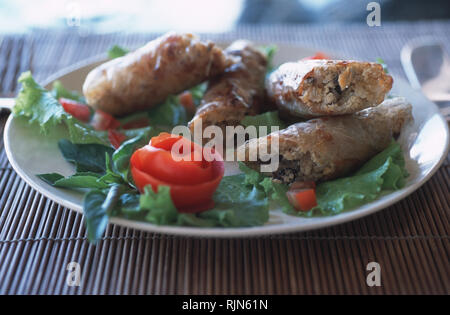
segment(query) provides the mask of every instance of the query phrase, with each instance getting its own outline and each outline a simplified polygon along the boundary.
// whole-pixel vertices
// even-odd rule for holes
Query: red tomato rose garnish
[[[134,152],[130,160],[132,176],[137,187],[142,192],[146,185],[151,185],[153,190],[157,193],[159,185],[169,186],[172,200],[174,204],[179,212],[194,213],[204,211],[212,208],[214,204],[212,197],[220,182],[224,174],[224,164],[220,155],[213,151],[208,151],[200,146],[181,136],[173,135],[166,133],[161,133],[160,135],[151,139],[150,143]],[[198,160],[194,160],[197,156]],[[185,160],[181,159],[183,156]]]

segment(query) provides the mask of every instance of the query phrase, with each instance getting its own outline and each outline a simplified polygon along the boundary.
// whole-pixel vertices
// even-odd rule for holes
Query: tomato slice
[[[90,123],[93,127],[94,129],[99,130],[117,129],[120,125],[120,122],[111,115],[110,114],[98,109],[96,110],[95,110],[94,114]]]
[[[115,130],[111,129],[109,129],[108,132],[108,138],[110,142],[115,149],[119,148],[122,143],[122,142],[126,140],[126,136],[123,134]]]
[[[83,122],[89,122],[91,118],[92,111],[90,107],[89,106],[85,104],[79,103],[73,100],[65,98],[60,98],[59,101],[63,107],[65,111],[66,112],[70,114],[77,119]]]

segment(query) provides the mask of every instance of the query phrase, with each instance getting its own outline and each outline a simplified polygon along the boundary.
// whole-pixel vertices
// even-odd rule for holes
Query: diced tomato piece
[[[195,114],[196,110],[196,108],[193,97],[191,92],[187,91],[185,91],[179,95],[179,101],[181,105],[185,108],[188,114]]]
[[[122,144],[122,142],[126,140],[126,136],[123,134],[115,130],[111,129],[109,129],[108,132],[108,138],[113,147],[116,149]]]
[[[312,56],[307,57],[302,59],[303,60],[311,60],[318,59],[316,60],[325,59],[329,59],[331,58],[322,52],[318,52]]]
[[[111,115],[110,114],[98,109],[96,110],[95,110],[94,114],[90,123],[93,127],[94,129],[99,130],[117,129],[120,125],[120,122]]]
[[[75,118],[83,122],[89,122],[91,118],[92,111],[90,107],[88,105],[80,103],[70,99],[64,98],[60,98],[59,101],[63,107],[65,111],[71,115]]]
[[[315,189],[311,188],[307,189],[299,189],[301,190],[295,189],[294,190],[290,189],[287,193],[287,196],[290,202],[297,210],[302,211],[308,211],[317,206],[317,202]]]

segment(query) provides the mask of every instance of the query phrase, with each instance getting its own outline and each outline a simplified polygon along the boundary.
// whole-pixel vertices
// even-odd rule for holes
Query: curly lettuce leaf
[[[38,123],[43,133],[47,134],[50,128],[62,122],[68,115],[58,101],[54,97],[51,92],[46,90],[34,81],[30,71],[24,73],[19,77],[18,82],[22,84],[22,87],[16,99],[16,103],[12,110],[13,114],[16,116],[22,116],[27,118],[30,123]]]
[[[216,225],[226,227],[232,227],[255,226],[262,225],[269,220],[269,209],[268,200],[265,193],[255,187],[250,187],[244,184],[245,174],[237,174],[239,175],[228,176],[224,177],[213,197],[215,204],[215,208],[201,213],[200,212],[199,217],[216,223]]]
[[[86,101],[84,97],[79,93],[75,91],[71,91],[66,89],[62,84],[60,81],[55,81],[53,84],[51,93],[57,100],[60,98],[65,98],[73,100],[82,103],[86,104]]]
[[[286,213],[294,215],[306,216],[321,215],[334,215],[360,206],[375,200],[380,196],[383,191],[396,190],[401,189],[405,185],[408,174],[405,168],[405,163],[402,150],[398,143],[392,140],[391,144],[384,150],[365,163],[356,173],[351,176],[321,183],[317,185],[316,192],[318,206],[307,212],[296,211],[289,202],[286,195],[289,186],[276,182],[249,168],[243,164],[240,164],[240,168],[246,175],[245,184],[251,185],[264,191],[269,199],[278,203]]]
[[[140,198],[140,208],[147,211],[145,218],[146,221],[159,225],[171,225],[177,222],[177,218],[179,214],[170,196],[170,188],[167,186],[158,186],[158,192],[154,192],[151,186],[149,185],[144,188],[144,192]]]
[[[372,201],[376,199],[380,196],[382,191],[397,190],[404,187],[408,174],[405,168],[405,163],[402,151],[400,145],[393,140],[388,148],[375,156],[361,167],[353,176],[338,179],[319,184],[316,191],[317,195],[318,206],[312,210],[308,215],[318,212],[324,215],[329,215],[352,209]]]
[[[60,83],[55,82],[53,91],[48,91],[35,82],[30,72],[24,72],[17,81],[23,85],[16,99],[16,103],[12,110],[15,117],[23,117],[27,119],[29,123],[37,123],[40,127],[41,132],[47,135],[50,129],[60,124],[64,123],[69,131],[70,141],[74,143],[87,144],[99,144],[109,146],[108,131],[100,131],[93,129],[90,125],[83,123],[64,111],[62,105],[58,102],[57,97],[61,96],[80,101],[81,96],[69,91],[65,90]],[[145,128],[125,130],[120,131],[129,139],[144,134],[148,134],[154,127],[145,127]]]

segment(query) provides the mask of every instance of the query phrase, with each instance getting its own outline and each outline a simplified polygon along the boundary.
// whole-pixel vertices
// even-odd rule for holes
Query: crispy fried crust
[[[345,175],[356,169],[369,159],[386,148],[389,144],[393,136],[398,135],[405,124],[412,120],[411,107],[404,98],[396,98],[387,100],[378,106],[350,115],[319,118],[295,124],[281,131],[272,133],[267,136],[268,146],[276,137],[279,142],[279,151],[280,165],[277,171],[270,174],[273,178],[278,179],[286,183],[291,183],[295,181],[319,181],[331,179]],[[244,145],[238,148],[238,158],[245,159],[248,166],[259,171],[260,162],[249,162],[249,149],[261,151],[261,143],[258,143],[258,139],[252,139]]]
[[[380,104],[384,99],[386,94],[392,87],[393,80],[391,76],[387,75],[380,64],[375,63],[352,61],[326,60],[306,60],[297,62],[290,62],[282,65],[270,75],[266,82],[266,87],[268,94],[273,100],[281,111],[286,111],[293,115],[307,118],[355,113],[360,110]]]
[[[240,40],[235,42],[225,50],[225,53],[233,58],[237,61],[234,65],[230,66],[222,75],[210,81],[209,85],[195,116],[188,125],[193,133],[195,125],[202,121],[202,129],[212,125],[217,125],[222,127],[238,125],[245,115],[253,115],[259,113],[259,108],[264,97],[264,80],[267,63],[266,57],[259,51],[253,47],[252,43]]]
[[[87,76],[83,86],[83,92],[89,105],[118,116],[149,108],[163,101],[171,94],[175,94],[222,73],[224,69],[232,64],[232,60],[226,57],[221,49],[211,42],[202,42],[191,34],[183,34],[169,33],[152,41],[133,52],[105,63],[94,69]]]

